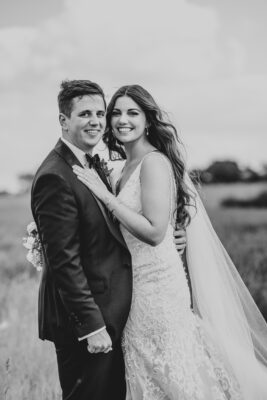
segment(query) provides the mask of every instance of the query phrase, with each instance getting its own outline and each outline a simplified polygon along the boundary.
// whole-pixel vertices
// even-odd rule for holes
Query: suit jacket
[[[118,228],[108,217],[105,209],[102,204],[90,191],[87,187],[78,180],[72,170],[72,166],[80,163],[70,149],[60,139],[57,144],[40,166],[35,176],[32,187],[32,199],[31,203],[33,216],[36,223],[42,246],[45,262],[43,269],[39,292],[39,305],[38,309],[39,323],[39,338],[61,343],[75,340],[92,332],[106,325],[113,341],[120,337],[128,316],[131,301],[132,285],[131,257]]]

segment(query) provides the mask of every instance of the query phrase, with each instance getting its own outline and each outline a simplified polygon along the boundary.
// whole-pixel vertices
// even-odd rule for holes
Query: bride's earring
[[[147,126],[145,129],[145,132],[146,136],[149,136],[149,131]]]

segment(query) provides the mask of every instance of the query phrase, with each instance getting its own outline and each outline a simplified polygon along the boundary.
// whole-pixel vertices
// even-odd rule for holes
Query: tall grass
[[[29,279],[27,275],[23,275],[15,279],[10,281],[9,285],[5,287],[1,286],[1,294],[4,288],[4,305],[1,300],[1,306],[5,306],[5,316],[1,321],[6,323],[0,333],[0,349],[1,353],[0,374],[1,399],[11,400],[15,399],[24,400],[53,400],[60,399],[60,391],[58,385],[55,354],[52,344],[47,342],[42,343],[38,338],[36,322],[37,320],[36,304],[37,292],[37,280],[32,278]]]
[[[55,400],[61,398],[57,374],[55,354],[52,343],[42,342],[38,339],[37,324],[37,302],[38,284],[40,275],[29,265],[25,258],[26,250],[22,246],[22,238],[25,234],[26,225],[31,219],[28,196],[0,198],[0,399],[11,400]]]
[[[52,343],[43,342],[38,339],[37,326],[37,294],[40,275],[28,263],[25,258],[26,250],[21,245],[27,223],[31,221],[31,215],[29,207],[29,196],[0,198],[0,399],[9,400],[53,400],[60,399],[61,395],[58,380],[55,354]],[[267,248],[266,244],[267,234],[267,213],[263,211],[230,209],[225,210],[218,208],[218,192],[211,187],[202,189],[211,219],[220,238],[236,265],[242,277],[248,286],[257,303],[267,319]],[[220,187],[221,193],[225,192]]]
[[[267,183],[258,183],[260,184],[214,185],[204,186],[201,193],[207,208],[209,214],[216,231],[226,249],[230,255],[240,274],[265,318],[267,322],[267,216],[267,211],[262,209],[228,209],[220,208],[219,205],[224,198],[229,196],[244,199],[253,197],[262,191],[267,189]]]
[[[228,210],[216,209],[209,211],[214,226],[223,244],[227,250],[235,265],[266,320],[267,321],[267,230],[267,212],[256,210]]]

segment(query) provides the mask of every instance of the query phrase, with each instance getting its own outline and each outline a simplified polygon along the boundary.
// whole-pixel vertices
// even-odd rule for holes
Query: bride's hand
[[[99,199],[103,201],[106,197],[109,192],[105,185],[97,173],[94,169],[88,169],[82,168],[76,165],[73,166],[73,171],[77,176],[77,178],[87,186]]]

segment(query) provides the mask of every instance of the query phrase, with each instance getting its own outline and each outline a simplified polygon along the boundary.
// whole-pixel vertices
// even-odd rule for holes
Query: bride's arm
[[[159,155],[153,154],[153,156],[146,157],[142,163],[140,176],[141,182],[141,193],[142,215],[132,210],[121,202],[115,196],[108,192],[102,183],[100,183],[98,178],[94,177],[91,171],[76,169],[79,179],[82,180],[107,207],[115,216],[126,229],[136,237],[144,242],[154,246],[158,245],[164,238],[169,220],[170,211],[171,179],[169,169],[165,160]]]
[[[140,176],[141,182],[141,193],[142,215],[140,215],[123,204],[116,198],[108,198],[107,206],[113,213],[123,226],[131,233],[139,239],[153,246],[158,245],[163,239],[165,235],[169,219],[170,209],[170,174],[165,160],[161,156],[153,154],[153,156],[146,157],[142,163]]]

